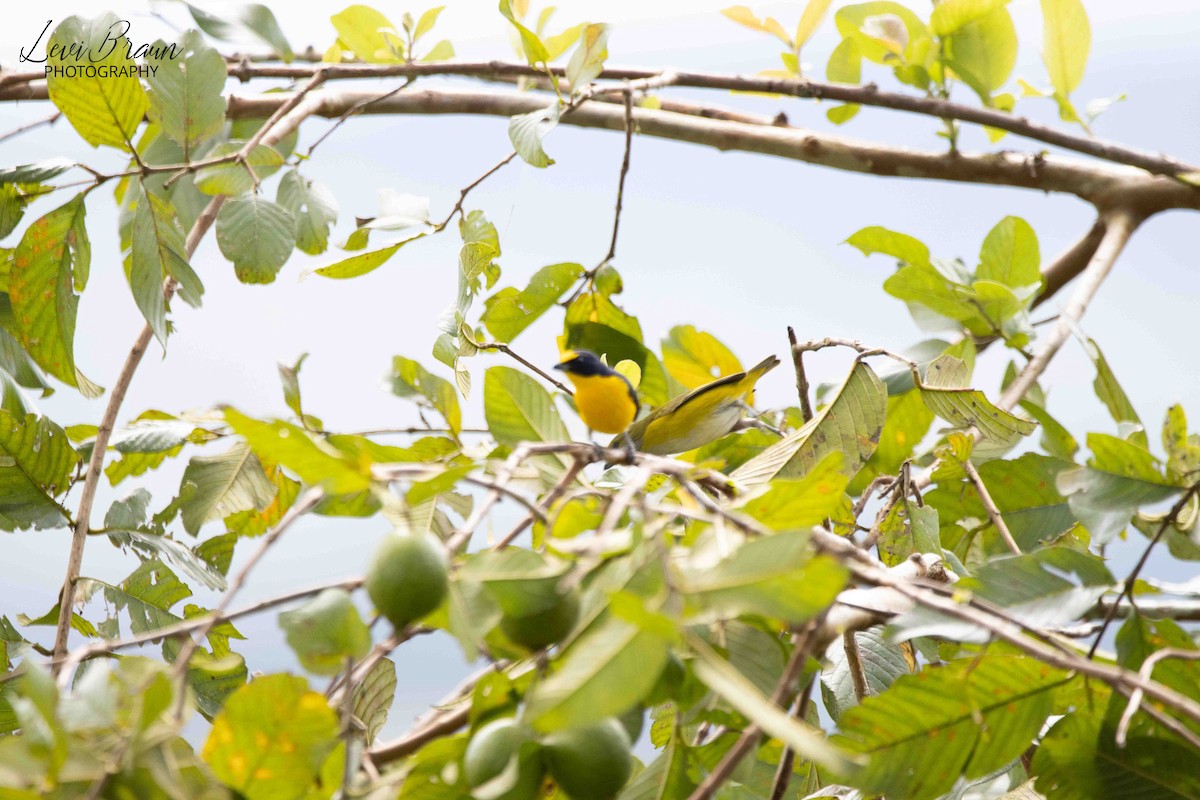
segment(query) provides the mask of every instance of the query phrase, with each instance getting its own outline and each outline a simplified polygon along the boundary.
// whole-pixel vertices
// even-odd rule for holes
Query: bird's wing
[[[749,370],[724,376],[673,399],[633,424],[627,432],[638,449],[660,450],[657,439],[665,443],[667,439],[703,439],[710,441],[728,433],[730,428],[740,416],[740,412],[731,416],[731,420],[723,419],[719,413],[747,396],[761,377],[780,363],[778,358],[770,356]],[[670,418],[685,408],[691,427],[697,430],[677,431],[668,437],[661,427]],[[712,430],[706,430],[709,418],[714,416]],[[678,450],[667,448],[672,452],[681,452],[689,448]],[[680,418],[674,422],[684,422]]]

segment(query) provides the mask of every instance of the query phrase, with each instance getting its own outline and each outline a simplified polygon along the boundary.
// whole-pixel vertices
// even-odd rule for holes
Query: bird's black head
[[[604,375],[610,374],[614,371],[609,367],[597,356],[591,352],[583,350],[576,351],[565,351],[561,362],[554,367],[554,369],[581,376]]]

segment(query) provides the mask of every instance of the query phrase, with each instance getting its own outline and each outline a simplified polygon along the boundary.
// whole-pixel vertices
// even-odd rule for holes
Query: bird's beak
[[[566,363],[559,363],[552,368],[555,370],[566,371],[567,367]]]

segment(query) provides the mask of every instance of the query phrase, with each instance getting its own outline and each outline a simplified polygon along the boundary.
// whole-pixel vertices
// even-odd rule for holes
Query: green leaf
[[[61,525],[67,522],[54,498],[69,489],[70,474],[79,461],[79,456],[71,446],[64,431],[48,418],[29,414],[21,419],[0,408],[0,515],[20,527],[36,524],[40,527]]]
[[[213,16],[194,6],[187,4],[190,12],[198,27],[208,35],[220,40],[237,42],[241,37],[242,32],[246,32],[269,46],[286,63],[290,63],[294,55],[273,14],[266,6],[256,3],[250,3],[235,7],[235,15],[230,18]]]
[[[1100,596],[1111,589],[1115,580],[1100,558],[1067,546],[1049,547],[1020,555],[996,558],[976,568],[975,574],[959,581],[955,589],[968,592],[1006,611],[1008,615],[1025,625],[1038,628],[1051,628],[1071,624],[1093,607]],[[984,643],[990,640],[991,634],[984,629],[921,608],[899,618],[888,630],[894,639],[904,640],[920,636],[937,636],[959,641]]]
[[[331,21],[338,34],[338,40],[362,60],[368,63],[392,63],[402,61],[405,55],[403,38],[388,19],[380,12],[365,5],[355,4],[332,16]]]
[[[1200,795],[1200,774],[1194,768],[1196,757],[1193,748],[1162,736],[1131,735],[1123,749],[1115,745],[1115,727],[1090,709],[1080,708],[1058,720],[1043,738],[1034,755],[1031,772],[1036,778],[1036,790],[1055,800],[1090,800],[1094,798],[1119,796],[1125,800],[1182,800]]]
[[[671,376],[688,390],[697,388],[718,378],[744,371],[741,363],[733,353],[713,335],[699,330],[690,325],[674,326],[662,343],[663,364]]]
[[[830,403],[808,423],[748,461],[730,475],[745,492],[776,478],[802,477],[819,464],[829,452],[839,451],[843,454],[842,473],[852,477],[873,454],[883,428],[887,397],[886,389],[870,367],[858,360]]]
[[[273,282],[279,270],[288,259],[295,243],[295,220],[290,211],[274,203],[260,199],[256,194],[226,202],[217,216],[216,227],[216,238],[222,254],[233,263],[238,279],[244,283],[261,284]]]
[[[63,173],[73,168],[76,164],[73,160],[62,157],[55,157],[34,163],[0,168],[0,184],[31,184],[42,183]]]
[[[898,644],[885,640],[879,628],[870,628],[854,634],[869,695],[878,695],[884,692],[901,676],[910,674],[911,668],[903,650]],[[826,649],[825,658],[830,667],[821,671],[821,688],[824,704],[834,722],[838,722],[847,711],[858,704],[844,644],[840,636]]]
[[[555,103],[546,108],[511,117],[508,128],[509,137],[515,150],[525,162],[535,167],[544,168],[555,163],[545,152],[542,145],[543,139],[558,123],[560,111],[559,105]]]
[[[563,656],[560,668],[532,688],[526,696],[526,715],[531,725],[544,732],[596,723],[606,717],[622,713],[646,697],[655,684],[668,658],[668,645],[664,639],[621,619],[611,618],[598,627],[592,629],[570,644]]]
[[[928,29],[916,14],[904,6],[894,2],[878,1],[840,7],[835,14],[835,24],[842,36],[854,39],[865,58],[875,63],[894,66],[901,55],[906,63],[922,63],[930,41]],[[897,78],[903,74],[897,69]]]
[[[424,234],[419,235],[380,249],[359,254],[324,267],[318,268],[315,273],[322,276],[335,279],[345,279],[357,277],[364,275],[376,269],[392,257],[402,246],[418,238],[423,238]]]
[[[74,364],[74,337],[79,295],[87,284],[91,250],[84,221],[85,209],[82,194],[34,222],[26,231],[14,253],[9,280],[9,291],[16,334],[23,347],[42,369],[79,390],[87,398],[97,397],[104,390],[87,379]]]
[[[48,59],[47,66],[68,69],[76,67],[76,75],[50,73],[47,77],[47,87],[50,98],[84,140],[93,146],[107,145],[127,151],[133,151],[133,137],[149,106],[148,98],[135,71],[137,64],[129,55],[131,45],[126,37],[115,35],[129,27],[110,12],[93,19],[70,16],[56,27],[47,46]],[[69,47],[78,50],[81,43],[90,50],[86,62],[67,55]],[[113,69],[127,72],[124,76],[108,76]]]
[[[24,215],[26,207],[36,199],[44,190],[42,186],[35,184],[0,184],[0,239],[4,238],[14,231]]]
[[[371,649],[370,632],[346,590],[333,588],[325,590],[297,608],[279,613],[279,625],[285,631],[287,642],[307,671],[320,675],[333,675],[344,669],[347,659],[361,660]]]
[[[365,743],[371,744],[385,724],[394,699],[397,685],[395,663],[389,659],[384,658],[379,660],[363,678],[355,689],[354,716],[364,724],[366,730]]]
[[[1143,448],[1148,448],[1148,437],[1144,430],[1143,423],[1120,384],[1095,340],[1088,338],[1085,344],[1085,351],[1094,363],[1097,373],[1093,386],[1096,395],[1105,406],[1118,425],[1127,424],[1135,428],[1123,437]]]
[[[392,394],[405,398],[420,397],[427,401],[446,421],[452,432],[457,435],[461,431],[462,423],[461,409],[453,386],[446,380],[427,371],[416,361],[400,356],[393,356],[391,379]]]
[[[830,55],[826,68],[826,77],[829,82],[856,85],[862,81],[862,55],[854,38],[844,38]],[[860,108],[859,104],[846,104],[830,108],[826,113],[828,119],[835,124],[843,124],[855,116]]]
[[[813,35],[826,15],[833,0],[808,0],[798,22],[794,40],[795,47],[798,51]]]
[[[899,677],[887,692],[867,698],[842,716],[835,743],[871,757],[865,768],[851,777],[855,786],[917,800],[940,797],[952,787],[959,776],[969,779],[980,777],[1012,761],[1026,750],[1053,710],[1056,691],[1068,682],[1069,676],[1031,658],[1008,656],[985,656],[956,661],[940,667],[927,667],[917,675]]]
[[[481,316],[481,321],[493,335],[502,341],[509,342],[551,308],[567,290],[571,288],[584,272],[582,265],[571,263],[559,263],[542,268],[532,276],[527,287],[521,290],[511,287],[500,290],[485,301],[485,310]]]
[[[848,478],[841,469],[842,454],[836,451],[828,453],[802,478],[797,480],[780,478],[771,482],[766,491],[740,503],[736,508],[742,513],[777,531],[804,529],[820,524],[840,506]]]
[[[1193,481],[1200,470],[1200,434],[1189,434],[1185,412],[1181,405],[1175,404],[1168,409],[1165,416],[1162,434],[1163,445],[1168,457],[1168,473],[1178,477],[1177,482],[1188,483]]]
[[[1088,58],[1091,42],[1091,32],[1089,20],[1081,0],[1040,0],[1044,23],[1043,46],[1043,56],[1056,97],[1060,105],[1060,116],[1066,121],[1074,121],[1076,115],[1067,98],[1081,82]]]
[[[721,10],[721,14],[727,18],[750,29],[776,36],[779,40],[790,48],[793,44],[780,23],[772,17],[766,17],[760,20],[747,6],[733,6]]]
[[[173,606],[192,595],[191,590],[163,563],[156,561],[147,561],[142,564],[122,582],[116,586],[88,578],[80,578],[80,591],[86,597],[88,592],[102,588],[105,600],[119,611],[126,610],[129,614],[131,631],[135,634],[145,633],[180,622],[183,618],[170,610]]]
[[[163,293],[163,278],[168,275],[182,277],[180,295],[194,306],[198,306],[203,289],[199,279],[186,260],[184,235],[169,205],[155,195],[145,193],[136,208],[132,234],[130,282],[135,301],[159,341],[165,348],[168,330],[166,316],[167,303]]]
[[[609,26],[604,24],[589,24],[584,27],[576,50],[566,67],[566,73],[569,83],[569,89],[572,94],[593,80],[602,72],[605,60],[608,56],[607,45]]]
[[[263,510],[268,506],[276,490],[267,478],[259,461],[248,447],[239,444],[219,455],[193,457],[183,473],[180,494],[187,497],[181,510],[184,529],[195,536],[203,524],[249,509]]]
[[[1037,454],[1028,453],[1014,460],[992,460],[978,466],[979,474],[1018,544],[1024,550],[1031,550],[1054,541],[1073,527],[1076,521],[1065,497],[1056,490],[1055,483],[1059,474],[1073,466],[1070,462]],[[944,525],[963,520],[985,521],[979,531],[1000,545],[973,484],[969,481],[956,479],[944,482],[938,477],[938,487],[928,494],[928,501],[939,509]]]
[[[150,120],[159,126],[164,134],[181,147],[184,161],[190,161],[195,154],[197,145],[220,132],[225,119],[226,101],[222,94],[227,78],[226,63],[219,52],[203,43],[198,34],[184,36],[184,52],[173,58],[161,59],[147,78]]]
[[[295,169],[284,174],[277,191],[276,202],[292,213],[296,220],[296,247],[304,252],[314,256],[327,250],[330,227],[337,222],[338,206],[336,199],[327,187],[304,177]]]
[[[847,573],[834,559],[826,556],[812,556],[807,532],[794,531],[747,541],[714,566],[683,572],[681,589],[699,608],[728,617],[744,614],[756,614],[796,624],[802,623],[827,608],[845,585]]]
[[[1103,544],[1125,528],[1133,514],[1139,507],[1163,501],[1179,493],[1180,487],[1169,483],[1159,470],[1152,454],[1133,443],[1106,434],[1088,434],[1088,446],[1094,455],[1086,467],[1079,467],[1059,473],[1057,484],[1058,490],[1068,497],[1071,510],[1092,536],[1093,541]]]
[[[899,394],[889,394],[885,419],[877,448],[851,483],[848,491],[853,495],[859,495],[876,476],[896,474],[904,462],[909,459],[930,429],[935,415],[926,406],[919,392],[910,390]]]
[[[130,547],[147,559],[155,559],[171,564],[192,579],[214,591],[223,591],[228,587],[222,573],[215,570],[208,560],[182,543],[167,537],[158,532],[138,529],[134,526],[125,526],[113,525],[106,519],[107,536],[112,543],[119,547]]]
[[[570,437],[554,406],[551,396],[535,379],[513,368],[496,366],[486,370],[484,384],[484,402],[485,416],[490,431],[498,443],[512,446],[524,441],[540,441],[555,442],[568,441]]]
[[[216,717],[202,751],[204,759],[221,781],[250,800],[277,800],[283,798],[304,798],[320,774],[322,765],[338,743],[338,718],[323,696],[310,690],[305,679],[284,674],[258,678],[230,695],[223,710]]]
[[[691,664],[700,679],[769,735],[792,747],[798,755],[831,770],[845,772],[853,769],[853,758],[805,723],[791,717],[767,698],[735,668],[695,635],[687,637],[691,646],[698,656]]]
[[[1010,77],[1017,58],[1018,44],[1017,34],[1009,11],[1001,5],[989,13],[970,22],[946,38],[943,49],[945,63],[961,79],[977,93],[985,105],[993,105],[992,93],[1004,85]],[[943,8],[946,4],[935,7],[935,13]],[[990,2],[995,5],[991,0],[983,0],[983,4]]]
[[[330,494],[336,495],[362,492],[370,488],[370,459],[363,458],[353,461],[333,446],[317,439],[301,427],[277,420],[266,422],[250,418],[228,407],[224,412],[226,420],[236,433],[242,436],[253,451],[269,462],[283,465],[297,474],[305,482],[312,485],[324,485]],[[273,495],[273,487],[265,495],[265,502],[253,506],[262,511]],[[251,506],[232,510],[239,511]]]
[[[996,281],[1014,289],[1025,287],[1035,287],[1040,290],[1043,281],[1040,269],[1041,259],[1037,237],[1031,226],[1021,218],[1008,216],[995,226],[986,237],[980,250],[980,266],[976,274],[977,279]]]
[[[535,33],[522,24],[514,13],[512,7],[512,0],[499,0],[499,11],[513,26],[519,35],[522,46],[523,53],[530,66],[536,66],[540,63],[544,64],[551,60],[547,47]]]
[[[867,256],[877,253],[888,255],[905,264],[920,266],[931,266],[929,248],[914,237],[877,226],[860,229],[845,241]]]
[[[1022,419],[1000,409],[991,403],[981,391],[969,389],[966,384],[969,370],[963,361],[944,354],[929,365],[920,391],[922,398],[931,411],[952,424],[961,427],[976,427],[985,440],[1004,446],[1012,445],[1022,437],[1031,434],[1037,427],[1035,422]]]
[[[940,37],[948,36],[1007,5],[1010,0],[944,0],[933,8],[930,20],[930,27],[933,34]]]
[[[237,160],[202,167],[196,171],[194,181],[196,188],[207,195],[220,195],[237,196],[247,192],[256,186],[256,178],[260,181],[273,174],[285,163],[284,155],[269,144],[257,144],[247,157],[245,163]],[[248,143],[239,139],[232,139],[216,145],[206,154],[207,158],[219,158],[238,154]]]

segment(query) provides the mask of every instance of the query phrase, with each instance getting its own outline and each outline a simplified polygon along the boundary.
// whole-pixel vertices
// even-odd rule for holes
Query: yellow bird
[[[697,388],[666,403],[629,427],[625,434],[638,450],[651,454],[668,455],[684,452],[700,447],[732,432],[742,426],[743,413],[750,410],[746,401],[760,378],[780,363],[773,354],[749,370],[725,376]]]
[[[568,351],[563,353],[561,362],[553,369],[564,371],[575,388],[574,401],[580,417],[590,430],[610,434],[622,434],[627,430],[636,417],[640,406],[636,391],[625,377],[608,366],[596,355],[587,351]]]

